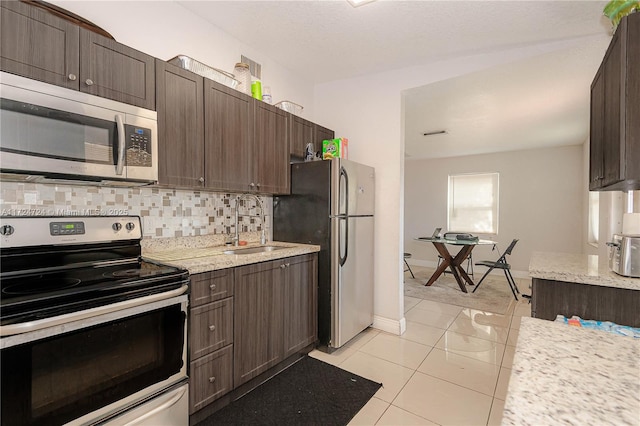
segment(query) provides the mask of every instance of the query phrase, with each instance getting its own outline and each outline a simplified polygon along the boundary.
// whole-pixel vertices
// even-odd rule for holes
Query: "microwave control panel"
[[[126,166],[147,167],[152,167],[151,136],[151,131],[150,129],[129,125],[125,125],[126,139]]]

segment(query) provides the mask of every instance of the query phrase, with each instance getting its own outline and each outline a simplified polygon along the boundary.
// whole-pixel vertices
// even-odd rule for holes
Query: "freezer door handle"
[[[346,263],[348,255],[348,250],[349,222],[348,218],[349,210],[348,206],[349,202],[349,182],[348,175],[344,167],[341,166],[340,171],[340,182],[341,184],[344,177],[345,201],[344,205],[345,209],[344,212],[346,217],[341,217],[340,220],[345,220],[344,247],[344,257],[341,252],[342,244],[340,245],[340,255],[339,262],[341,267]],[[341,234],[340,238],[340,242],[341,244],[343,237]],[[339,186],[342,188],[342,185]]]

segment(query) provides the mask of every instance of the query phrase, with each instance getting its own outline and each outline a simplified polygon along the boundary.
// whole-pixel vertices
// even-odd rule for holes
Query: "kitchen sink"
[[[275,246],[259,246],[261,247],[241,248],[233,249],[224,251],[223,254],[232,255],[243,255],[260,253],[267,252],[275,251],[276,250],[288,248],[289,247]]]

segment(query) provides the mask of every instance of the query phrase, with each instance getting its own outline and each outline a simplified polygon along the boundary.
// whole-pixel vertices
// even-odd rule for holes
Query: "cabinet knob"
[[[91,79],[87,79],[85,82],[87,86],[90,86],[94,84],[94,83]]]
[[[214,331],[216,328],[216,326],[214,325],[210,325],[209,328],[210,331]]]
[[[255,183],[253,183],[253,182],[248,185],[252,188],[256,186]]]
[[[201,177],[198,179],[200,183],[204,183],[205,180],[204,177]]]
[[[284,269],[286,267],[285,264],[281,264],[280,267],[282,269]]]
[[[286,263],[285,266],[288,267],[290,266],[290,263]]]
[[[216,289],[216,284],[211,284],[209,287],[212,291]]]
[[[209,377],[209,383],[215,383],[213,382],[217,379],[214,377]]]
[[[68,79],[72,81],[75,81],[77,79],[76,75],[71,73],[71,74],[68,75]]]
[[[256,186],[258,188],[260,188],[260,183],[257,183]]]

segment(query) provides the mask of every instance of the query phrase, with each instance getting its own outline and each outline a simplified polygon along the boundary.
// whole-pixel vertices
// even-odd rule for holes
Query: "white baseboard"
[[[438,264],[437,261],[432,261],[416,259],[408,259],[407,262],[410,266],[419,266],[432,268],[436,268]],[[529,272],[527,271],[516,270],[512,269],[511,272],[514,278],[530,278]],[[501,270],[497,270],[495,269],[489,274],[493,276],[496,275],[504,276],[504,272]],[[483,275],[486,270],[485,268],[479,268],[478,271],[482,270],[480,277]],[[478,272],[475,273],[478,275]]]
[[[374,315],[374,319],[372,327],[382,331],[397,335],[402,335],[406,330],[406,321],[404,317],[399,320],[394,320],[380,316]]]

